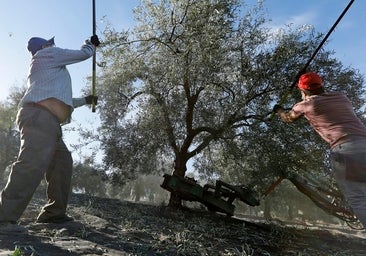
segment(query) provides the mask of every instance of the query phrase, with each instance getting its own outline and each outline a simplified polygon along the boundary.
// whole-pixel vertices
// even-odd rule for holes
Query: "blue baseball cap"
[[[54,37],[50,38],[52,39],[47,40],[43,38],[37,37],[33,37],[28,41],[28,45],[27,47],[28,51],[30,51],[32,55],[35,55],[36,52],[40,50],[45,46],[49,46],[54,45]]]

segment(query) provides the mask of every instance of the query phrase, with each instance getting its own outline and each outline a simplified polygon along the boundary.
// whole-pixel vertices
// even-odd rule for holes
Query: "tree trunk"
[[[184,177],[187,169],[186,166],[187,160],[185,156],[184,158],[184,154],[180,154],[182,155],[177,155],[175,161],[174,174],[181,177]],[[181,209],[182,207],[182,201],[180,197],[176,194],[175,193],[171,193],[168,206],[174,209]]]
[[[141,183],[143,182],[139,179],[137,179],[134,186],[134,190],[135,194],[134,192],[135,197],[134,200],[135,202],[139,202],[143,193],[143,185]]]
[[[171,192],[168,206],[173,209],[178,209],[182,208],[182,202],[181,198],[176,195],[178,194],[172,193]]]
[[[265,200],[264,203],[264,217],[266,220],[270,220],[272,219],[271,214],[271,209],[270,202],[269,200]]]
[[[288,207],[288,218],[291,222],[294,218],[293,211],[293,207],[294,206],[290,205]]]

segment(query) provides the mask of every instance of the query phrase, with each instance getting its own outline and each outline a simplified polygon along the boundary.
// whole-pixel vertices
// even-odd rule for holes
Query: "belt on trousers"
[[[27,102],[22,105],[22,107],[35,107],[46,111],[54,117],[59,124],[60,122],[57,117],[57,116],[52,113],[49,109],[38,103],[34,102]]]

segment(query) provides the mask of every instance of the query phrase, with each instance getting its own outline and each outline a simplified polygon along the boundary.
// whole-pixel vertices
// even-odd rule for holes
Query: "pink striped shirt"
[[[347,135],[366,136],[366,127],[356,115],[350,101],[345,94],[338,92],[330,92],[328,93],[324,93],[320,95],[313,95],[298,103],[292,108],[297,117],[303,115],[314,129],[326,142],[330,144],[331,148],[343,142],[347,141]]]

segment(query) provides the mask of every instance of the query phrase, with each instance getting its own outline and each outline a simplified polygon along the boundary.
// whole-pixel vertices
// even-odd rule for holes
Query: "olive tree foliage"
[[[282,126],[270,114],[274,103],[279,102],[288,90],[289,85],[322,39],[311,27],[287,28],[275,32],[270,29],[261,2],[250,10],[239,0],[200,0],[196,1],[163,0],[159,1],[142,1],[140,6],[135,10],[136,26],[127,31],[116,32],[112,27],[104,32],[105,39],[101,61],[103,67],[100,79],[102,83],[100,110],[102,122],[100,129],[100,140],[105,153],[104,163],[115,170],[115,178],[119,181],[128,178],[133,178],[142,173],[169,172],[182,176],[186,174],[188,160],[195,159],[197,170],[209,177],[224,177],[229,181],[248,181],[260,172],[268,176],[291,169],[308,169],[316,166],[323,151],[308,132],[310,128],[296,124],[291,127]],[[341,88],[345,84],[356,87],[360,86],[359,74],[351,69],[344,69],[341,64],[331,57],[331,52],[321,51],[310,68],[328,78],[324,85],[334,88]],[[302,160],[297,156],[309,151],[311,159],[318,157],[315,162]],[[289,96],[288,105],[293,104],[296,100]]]

